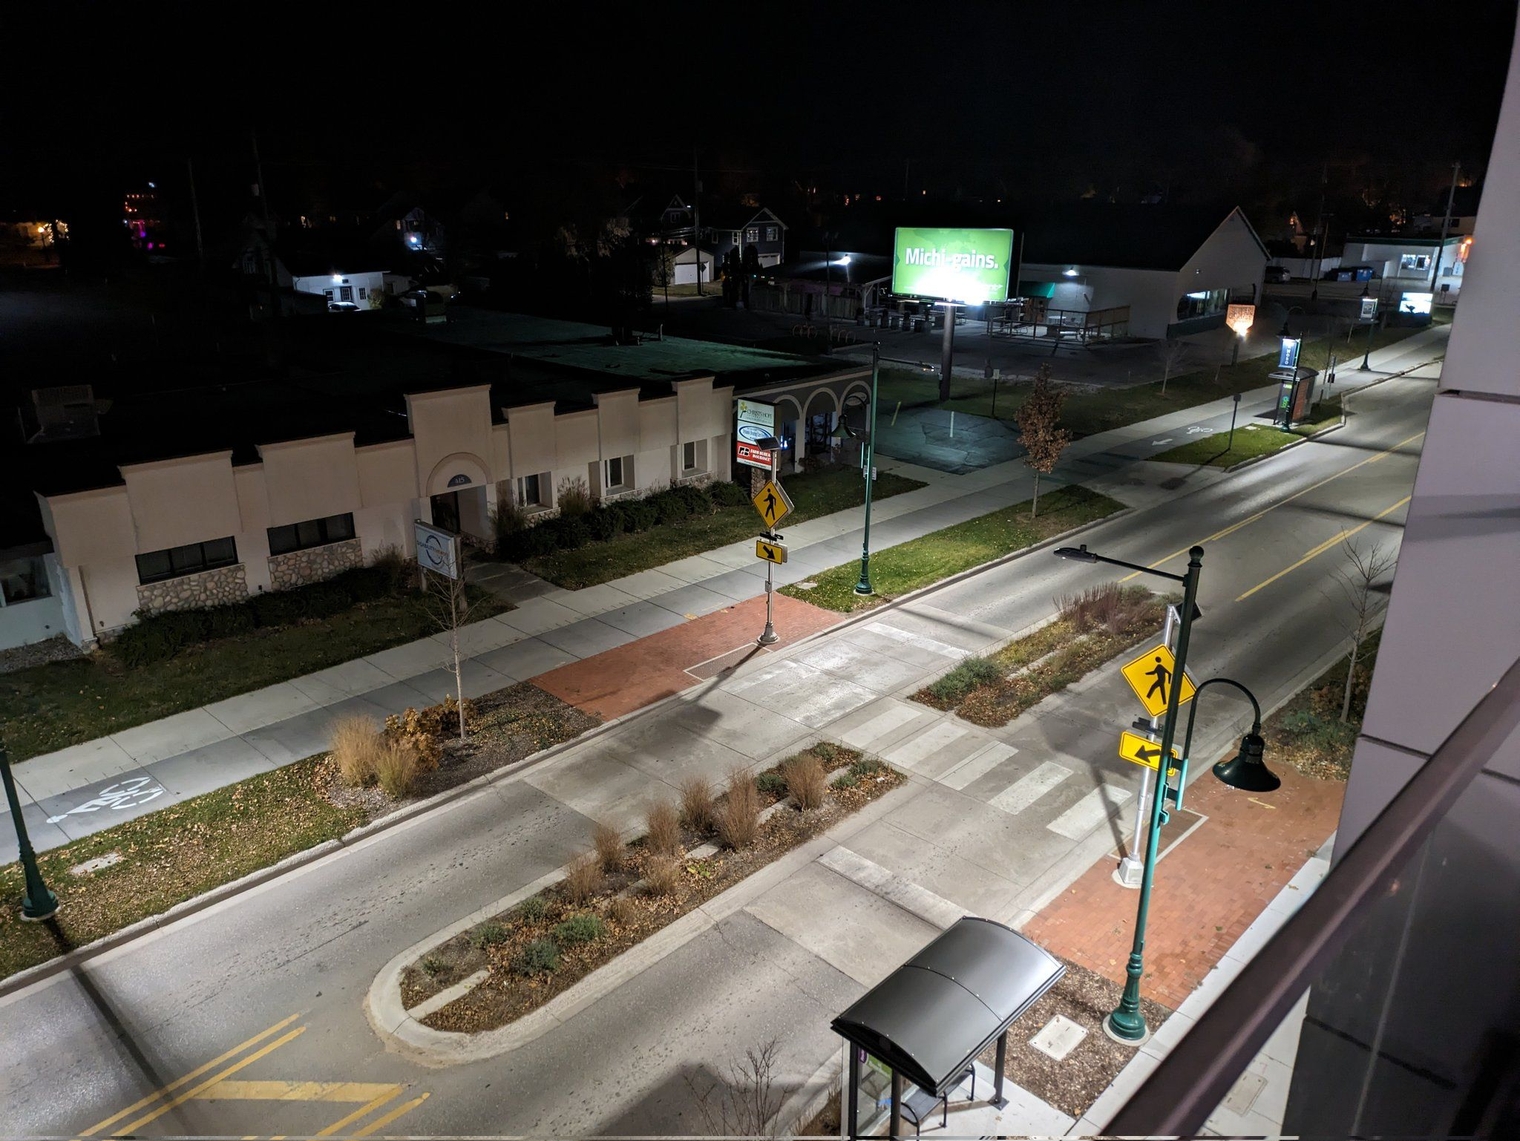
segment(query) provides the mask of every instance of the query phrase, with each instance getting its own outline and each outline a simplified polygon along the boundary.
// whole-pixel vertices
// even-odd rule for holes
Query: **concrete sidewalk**
[[[15,774],[34,848],[46,850],[141,814],[324,751],[332,722],[353,712],[380,718],[412,706],[436,703],[454,688],[444,635],[438,635],[16,764]],[[507,567],[518,609],[469,626],[463,634],[465,694],[475,697],[762,595],[765,573],[747,540],[577,592],[555,588]],[[871,547],[877,551],[1030,498],[1033,477],[1021,461],[1010,461],[956,476],[884,461],[881,466],[926,481],[926,487],[873,504]],[[1134,462],[1172,446],[1172,435],[1229,418],[1233,402],[1227,398],[1077,441],[1068,450],[1052,481],[1087,485],[1128,503],[1145,504],[1166,493],[1161,473],[1132,471]],[[785,529],[791,561],[775,570],[777,586],[795,582],[860,556],[860,512],[851,509]],[[1373,355],[1378,368],[1337,382],[1337,391],[1353,391],[1443,352],[1447,328],[1439,326]],[[1240,417],[1271,407],[1277,389],[1265,386],[1242,397]],[[0,862],[16,859],[15,836],[7,830],[0,838]],[[1200,480],[1225,478],[1208,472]]]

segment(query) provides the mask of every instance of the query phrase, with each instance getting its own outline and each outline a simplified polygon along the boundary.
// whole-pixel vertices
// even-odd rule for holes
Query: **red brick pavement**
[[[1273,794],[1252,794],[1235,790],[1205,775],[1189,791],[1184,805],[1208,818],[1158,863],[1147,925],[1143,993],[1175,1010],[1336,828],[1345,784],[1312,779],[1281,765],[1282,787]],[[1105,856],[1022,928],[1025,935],[1047,949],[1115,981],[1122,981],[1131,944],[1138,893],[1113,882],[1115,859]]]
[[[755,642],[765,625],[765,599],[761,596],[531,678],[534,685],[604,720],[620,716],[695,685],[702,679],[686,670],[740,649],[758,650]],[[789,644],[844,620],[843,615],[776,593],[774,626],[781,639],[773,648]]]

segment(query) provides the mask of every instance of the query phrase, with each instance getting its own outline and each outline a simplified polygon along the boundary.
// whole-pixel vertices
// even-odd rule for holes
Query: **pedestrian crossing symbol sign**
[[[1122,673],[1150,716],[1159,718],[1166,710],[1171,690],[1175,661],[1174,655],[1168,646],[1162,644],[1149,648],[1122,667]],[[1185,672],[1182,681],[1179,704],[1184,704],[1193,698],[1197,688]]]
[[[756,557],[764,561],[779,565],[787,562],[787,549],[784,544],[766,539],[756,539]]]
[[[752,498],[752,502],[768,530],[774,530],[794,509],[794,505],[780,485],[773,480],[768,479],[764,483],[758,493]]]

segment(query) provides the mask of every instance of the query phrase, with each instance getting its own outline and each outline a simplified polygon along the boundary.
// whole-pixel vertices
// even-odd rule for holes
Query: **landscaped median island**
[[[45,664],[0,675],[0,730],[13,763],[333,666],[440,632],[440,622],[426,595],[415,589],[414,569],[395,557],[300,589],[262,594],[244,603],[201,610],[170,612],[147,618],[87,657]],[[511,609],[507,603],[493,595],[470,588],[470,621]]]
[[[704,778],[691,778],[682,786],[680,803],[657,802],[648,809],[644,834],[626,845],[616,829],[601,823],[595,830],[592,849],[572,863],[562,881],[432,948],[401,975],[401,1003],[412,1012],[448,989],[480,977],[465,993],[437,1009],[415,1015],[423,1025],[438,1031],[477,1033],[506,1025],[541,1007],[598,968],[905,781],[905,776],[879,761],[830,743],[819,742],[757,776],[742,768],[732,772],[720,796]]]
[[[873,553],[869,562],[874,595],[858,596],[853,589],[859,579],[860,564],[857,560],[831,568],[806,582],[781,587],[781,593],[824,608],[846,613],[871,608],[891,599],[1108,516],[1124,508],[1120,502],[1075,484],[1041,496],[1039,514],[1031,519],[1029,501],[989,513]]]
[[[967,657],[950,672],[913,695],[914,700],[951,712],[977,725],[992,727],[1006,725],[1047,697],[1061,691],[1131,647],[1158,635],[1165,617],[1166,600],[1141,587],[1123,587],[1110,582],[1061,600],[1057,619],[988,657]]]
[[[620,499],[596,508],[577,481],[566,481],[556,494],[562,516],[531,526],[509,506],[498,513],[498,555],[565,589],[583,589],[756,536],[761,526],[747,493],[735,483],[717,482],[704,487],[688,484],[642,498]],[[858,469],[850,467],[782,478],[795,509],[786,522],[790,526],[864,504],[864,483]],[[924,487],[922,482],[882,471],[873,490],[874,501]]]
[[[1232,439],[1223,433],[1201,436],[1184,444],[1147,458],[1152,461],[1229,468],[1246,460],[1274,453],[1287,446],[1318,434],[1341,423],[1342,409],[1341,398],[1337,397],[1314,403],[1306,421],[1286,430],[1273,426],[1250,423],[1237,426]]]
[[[469,738],[461,743],[457,737],[457,707],[453,703],[405,712],[389,726],[339,724],[333,750],[169,806],[37,855],[42,875],[61,903],[56,917],[45,924],[23,923],[15,906],[25,890],[19,863],[0,865],[0,979],[38,964],[344,834],[419,799],[441,792],[573,737],[598,724],[597,720],[525,682],[466,703]]]

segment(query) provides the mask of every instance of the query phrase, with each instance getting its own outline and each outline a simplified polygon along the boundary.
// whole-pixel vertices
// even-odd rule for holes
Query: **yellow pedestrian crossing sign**
[[[1121,759],[1147,767],[1154,770],[1158,768],[1161,749],[1159,744],[1127,731],[1121,731],[1118,754]],[[1179,750],[1173,745],[1172,752],[1174,760],[1181,760]],[[1174,767],[1169,766],[1169,776],[1176,774],[1178,770]]]
[[[756,557],[762,560],[779,565],[787,562],[787,549],[785,545],[771,540],[759,539],[756,543]]]
[[[794,510],[794,505],[780,485],[773,480],[767,479],[752,500],[753,505],[768,528],[773,529]]]
[[[1161,644],[1150,648],[1122,667],[1121,671],[1150,716],[1159,717],[1165,712],[1170,695],[1175,662],[1174,655],[1168,646]],[[1184,704],[1193,698],[1197,688],[1184,672],[1179,703]]]

